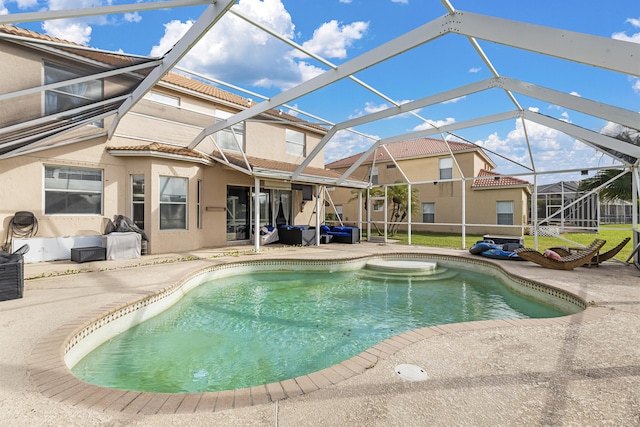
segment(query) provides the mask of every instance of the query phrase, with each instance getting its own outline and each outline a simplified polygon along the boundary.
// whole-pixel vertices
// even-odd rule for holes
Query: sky
[[[447,13],[442,0],[238,0],[233,8],[333,64],[339,65]],[[266,97],[271,97],[325,71],[327,66],[228,13],[214,27],[180,62],[180,67],[230,83]],[[449,34],[359,73],[356,77],[397,103],[403,103],[492,77],[490,70],[465,37]],[[173,46],[203,12],[204,5],[172,9],[30,23],[17,25],[56,37],[102,49],[141,55],[161,56]],[[449,0],[455,10],[475,13],[632,42],[640,44],[640,2],[636,0],[539,0],[524,2],[509,0]],[[478,40],[497,72],[501,75],[634,111],[640,111],[640,79],[634,77]],[[456,131],[454,136],[477,144],[488,150],[497,167],[496,172],[507,174],[526,173],[517,162],[545,171],[609,166],[615,162],[591,148],[556,130],[527,121],[526,132],[531,143],[532,161],[525,140],[525,131],[519,118]],[[358,127],[358,133],[339,132],[324,149],[326,163],[366,150],[376,139],[401,135],[425,128],[425,120],[436,125],[455,123],[490,114],[514,110],[514,105],[502,91],[494,89],[421,109],[414,115],[407,114]],[[391,107],[389,102],[350,80],[344,80],[293,101],[289,105],[336,123]],[[515,94],[518,103],[524,108],[599,132],[615,130],[614,124],[535,99]],[[0,0],[0,14],[92,7],[129,2],[114,0]],[[585,178],[578,173],[540,175],[538,183]]]

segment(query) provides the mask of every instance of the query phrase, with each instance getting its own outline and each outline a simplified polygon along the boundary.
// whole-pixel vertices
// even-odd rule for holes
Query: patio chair
[[[585,265],[596,265],[603,262],[608,260],[616,256],[626,245],[631,239],[628,237],[623,239],[619,244],[605,252],[599,254],[588,261]],[[583,248],[561,247],[554,247],[550,249],[557,253],[561,256],[567,256],[574,252]]]
[[[599,239],[595,239],[588,247],[581,249],[575,251],[566,256],[561,256],[558,254],[557,260],[543,254],[532,248],[520,248],[515,251],[520,257],[546,268],[562,270],[572,270],[577,267],[589,263],[592,258],[597,255],[600,250],[604,245],[606,241]]]

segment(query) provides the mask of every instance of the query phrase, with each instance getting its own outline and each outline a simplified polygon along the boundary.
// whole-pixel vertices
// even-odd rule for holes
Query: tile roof
[[[116,53],[87,49],[87,46],[64,40],[11,25],[0,24],[0,32],[11,35],[68,45],[69,49],[58,47],[64,51],[82,57],[118,67],[156,60],[154,58],[139,58],[128,55],[120,55]],[[207,95],[243,108],[251,106],[249,99],[227,91],[199,80],[174,72],[169,72],[162,77],[161,81],[174,86]],[[288,124],[302,125],[324,135],[327,131],[326,127],[308,122],[292,115],[273,109],[265,112],[264,114],[280,121],[284,121]],[[144,76],[151,71],[152,65],[148,69],[138,70],[137,73]]]
[[[505,187],[520,187],[525,186],[527,187],[531,184],[527,181],[512,177],[502,175],[498,173],[484,169],[479,171],[478,176],[474,181],[471,188],[478,189],[488,188]]]
[[[395,160],[426,157],[440,155],[449,153],[446,144],[441,139],[427,138],[419,138],[386,144],[386,148]],[[449,146],[453,152],[474,151],[479,151],[489,161],[493,163],[486,155],[482,149],[472,144],[454,141],[448,141]],[[339,168],[351,166],[361,157],[364,152],[327,164],[326,168]],[[380,148],[376,152],[376,162],[387,162],[392,160],[384,149]],[[363,163],[363,164],[372,163],[373,153]]]
[[[200,162],[204,160],[210,162],[214,161],[225,163],[224,159],[221,154],[217,152],[209,156],[194,150],[183,147],[172,146],[159,143],[152,143],[152,144],[136,146],[106,147],[106,151],[113,154],[119,151],[134,153],[141,156],[150,155],[157,153],[173,155],[191,158],[195,161]],[[291,173],[295,171],[299,165],[291,163],[246,156],[251,168],[265,169],[274,171]],[[331,170],[313,167],[307,167],[302,174],[324,178],[337,179],[343,175]],[[245,170],[246,166],[244,160],[241,154],[234,152],[225,151],[225,155],[229,163]],[[366,182],[359,179],[350,177],[351,181],[357,181]]]
[[[61,46],[58,48],[69,53],[107,64],[119,67],[130,65],[153,60],[153,58],[138,58],[134,56],[114,53],[97,50],[92,50],[87,46],[43,34],[33,31],[11,25],[4,24],[0,24],[0,32],[15,36],[56,43],[69,46],[68,49]],[[146,74],[143,70],[136,71],[141,74]],[[150,71],[151,68],[145,72]]]

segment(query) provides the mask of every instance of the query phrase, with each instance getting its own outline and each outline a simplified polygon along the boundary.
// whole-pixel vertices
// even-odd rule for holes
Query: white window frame
[[[159,226],[160,230],[184,230],[188,229],[188,203],[189,183],[188,178],[169,176],[159,176],[159,207],[158,211],[159,219]],[[182,226],[177,226],[164,223],[163,218],[163,207],[167,207],[170,206],[174,207],[184,206],[183,214],[183,218],[168,218],[173,222],[178,221],[182,221],[184,225]],[[184,194],[162,194],[163,188],[165,188],[172,183],[177,183],[182,182],[184,186]],[[163,198],[168,198],[171,200],[163,200]],[[175,198],[172,201],[171,198]]]
[[[43,187],[44,192],[43,203],[43,211],[45,215],[102,215],[103,209],[104,174],[103,169],[61,166],[55,165],[44,165],[44,169],[43,174],[44,178]],[[77,196],[79,200],[86,196],[93,198],[92,196],[98,196],[98,208],[92,212],[67,210],[52,211],[49,205],[55,192],[61,194],[68,201],[70,198],[73,206],[73,198]],[[87,179],[87,178],[99,176],[99,179]],[[81,179],[74,179],[74,177]]]
[[[300,157],[306,157],[306,133],[291,129],[285,129],[286,149],[286,153],[292,155]]]
[[[445,158],[439,158],[439,179],[453,179],[453,160],[450,156]]]
[[[435,203],[433,202],[424,202],[426,203],[422,203],[422,222],[425,223],[435,223]],[[432,215],[432,219],[431,221],[427,220],[425,220],[425,215]]]
[[[509,201],[496,201],[496,225],[514,225],[514,201],[513,200]]]
[[[93,102],[102,100],[104,97],[104,83],[102,79],[93,79],[44,91],[43,105],[43,109],[45,116],[51,115],[87,105]],[[43,73],[44,85],[49,84],[56,83],[85,76],[76,69],[71,68],[67,66],[52,62],[43,62]],[[103,121],[97,121],[93,123],[96,126],[103,127]],[[60,108],[60,104],[68,104],[67,107]],[[66,98],[67,102],[63,102]]]
[[[131,217],[132,221],[142,229],[144,229],[145,193],[145,178],[144,174],[131,174],[131,178],[130,182],[131,186]],[[136,177],[142,177],[142,200],[136,200],[136,196],[134,184]],[[136,212],[135,207],[137,205],[142,205],[143,209],[143,215],[142,222],[143,226],[141,227],[136,223],[137,217],[136,219],[135,212]]]
[[[372,166],[371,168],[370,166],[368,172],[371,180],[371,184],[374,185],[378,185],[379,177],[379,171],[378,166]]]
[[[335,205],[335,211],[336,215],[341,222],[343,219],[343,206],[341,205]]]
[[[384,210],[384,202],[376,201],[374,201],[373,204],[373,211],[376,212],[380,212]]]
[[[220,130],[214,134],[214,139],[220,149],[238,152],[245,152],[245,122],[239,122],[228,128]],[[215,122],[225,120],[234,114],[221,110],[217,110],[215,114]]]

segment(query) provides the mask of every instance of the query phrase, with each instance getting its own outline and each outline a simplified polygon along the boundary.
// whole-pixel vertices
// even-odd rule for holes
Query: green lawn
[[[561,236],[573,242],[586,246],[596,238],[602,239],[607,241],[603,250],[607,250],[616,245],[626,237],[632,237],[631,226],[622,224],[602,226],[599,233],[566,233]],[[412,232],[412,244],[417,245],[452,248],[461,248],[461,234],[438,233]],[[556,246],[572,246],[573,244],[562,239],[553,237],[538,236],[538,249],[542,251],[546,248]],[[627,259],[631,253],[633,249],[632,243],[628,243],[619,253],[616,258],[623,261]],[[471,235],[467,234],[465,240],[467,249],[474,245],[478,240],[482,240],[483,235]],[[398,240],[400,243],[407,244],[407,232],[399,232],[396,236],[388,238]],[[534,236],[524,235],[525,247],[534,247]]]

